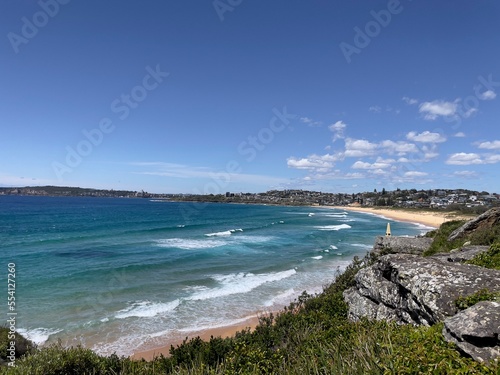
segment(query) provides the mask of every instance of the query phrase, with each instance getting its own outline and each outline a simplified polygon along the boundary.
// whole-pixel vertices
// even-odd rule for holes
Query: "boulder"
[[[421,255],[423,252],[429,248],[433,240],[432,238],[422,237],[402,237],[382,236],[378,236],[375,241],[372,253],[377,254],[385,255],[383,254],[401,253]]]
[[[372,319],[385,319],[418,325],[432,325],[458,313],[454,302],[458,297],[470,295],[482,289],[487,289],[491,291],[500,291],[500,271],[453,262],[449,262],[438,258],[423,257],[407,254],[392,254],[383,256],[373,265],[359,271],[355,277],[356,286],[344,292],[344,297],[349,306],[349,317],[354,320],[364,317]]]
[[[481,230],[487,230],[492,228],[495,226],[500,226],[500,207],[496,207],[491,209],[475,218],[467,222],[462,226],[451,233],[448,238],[448,241],[454,241],[455,239],[466,238],[470,234],[476,231]]]
[[[488,362],[496,358],[500,357],[500,341],[499,337],[500,331],[500,303],[488,301],[483,301],[446,319],[444,322],[443,335],[447,341],[455,343],[459,348],[463,352],[480,362]]]

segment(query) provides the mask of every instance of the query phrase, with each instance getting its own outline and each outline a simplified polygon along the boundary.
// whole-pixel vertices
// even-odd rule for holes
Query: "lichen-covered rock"
[[[380,319],[384,316],[402,323],[410,323],[418,325],[431,325],[457,313],[455,301],[458,297],[469,295],[486,288],[491,291],[500,291],[500,271],[469,265],[444,261],[436,258],[422,257],[406,254],[390,254],[382,257],[372,266],[359,271],[355,277],[356,286],[344,292],[344,297],[349,306],[349,317],[354,320],[364,317],[375,319]]]
[[[489,250],[489,246],[474,246],[470,245],[472,246],[467,246],[459,248],[455,251],[448,253],[439,253],[430,257],[444,261],[451,262],[460,262],[462,263],[466,261],[470,260],[476,256]]]
[[[443,334],[446,340],[454,343],[464,352],[469,355],[477,361],[483,362],[487,362],[500,357],[500,303],[488,301],[483,301],[446,319],[444,322]]]
[[[480,230],[484,230],[491,229],[492,227],[500,225],[500,207],[496,207],[491,209],[475,218],[467,222],[462,226],[451,233],[448,238],[448,241],[453,241],[456,239],[463,238],[467,237],[470,233]]]
[[[403,237],[381,236],[377,236],[373,249],[373,253],[376,254],[403,253],[420,255],[429,248],[433,240],[432,238],[420,237]]]

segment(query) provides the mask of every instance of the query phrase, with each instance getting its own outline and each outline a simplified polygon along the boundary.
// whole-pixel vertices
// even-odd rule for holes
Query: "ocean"
[[[9,263],[16,263],[16,330],[39,344],[56,343],[59,339],[65,346],[80,345],[90,348],[101,354],[129,355],[135,352],[159,347],[199,330],[236,324],[259,313],[278,310],[287,305],[303,292],[317,293],[348,265],[354,256],[364,256],[373,245],[375,236],[385,234],[386,224],[390,221],[393,235],[417,235],[430,229],[417,224],[398,222],[378,216],[327,208],[229,204],[211,204],[134,199],[69,197],[34,197],[0,196],[0,239],[4,271],[0,273],[6,302],[1,304],[7,321],[7,268]]]

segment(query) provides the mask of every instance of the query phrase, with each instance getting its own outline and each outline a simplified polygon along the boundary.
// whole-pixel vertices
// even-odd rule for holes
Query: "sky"
[[[500,193],[500,4],[494,0],[474,1],[454,0],[430,1],[226,0],[142,1],[118,0],[1,0],[0,5],[0,186],[58,185],[168,193],[218,194],[227,192],[261,192],[273,189],[297,189],[347,193],[376,190],[457,188]]]

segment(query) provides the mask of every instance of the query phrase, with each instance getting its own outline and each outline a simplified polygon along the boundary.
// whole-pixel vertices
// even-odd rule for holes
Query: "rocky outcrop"
[[[443,334],[446,339],[456,344],[462,351],[476,360],[482,362],[488,362],[500,356],[500,303],[488,301],[483,301],[453,316],[446,319],[444,323]]]
[[[438,259],[442,261],[453,262],[460,262],[462,263],[469,260],[482,253],[488,251],[489,246],[481,246],[471,245],[473,246],[468,246],[452,250],[450,253],[439,253],[434,255],[430,257],[432,258]]]
[[[423,257],[406,254],[392,254],[383,256],[373,265],[359,271],[355,277],[356,286],[344,292],[344,297],[349,306],[349,315],[351,319],[356,320],[362,317],[393,320],[402,323],[409,323],[419,325],[432,325],[458,313],[454,301],[460,296],[466,296],[485,288],[491,291],[500,291],[500,271],[448,261],[435,257]]]
[[[448,238],[449,242],[462,238],[466,238],[472,233],[476,231],[488,230],[496,226],[500,226],[500,209],[499,207],[493,208],[473,219],[469,221],[459,228],[452,232]]]
[[[400,253],[421,255],[423,252],[429,248],[432,242],[433,238],[421,237],[398,237],[384,236],[380,236],[376,238],[374,246],[372,252],[376,254],[382,254]]]

